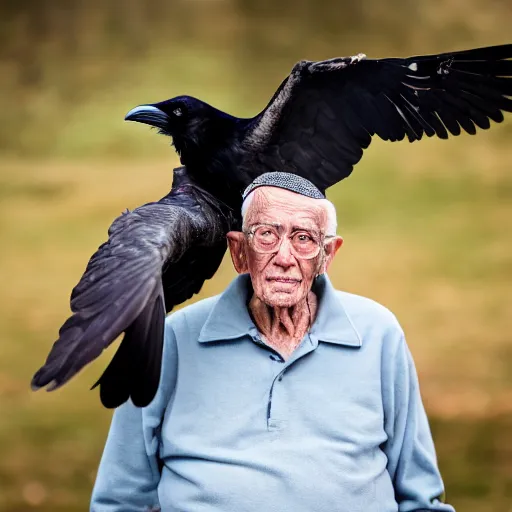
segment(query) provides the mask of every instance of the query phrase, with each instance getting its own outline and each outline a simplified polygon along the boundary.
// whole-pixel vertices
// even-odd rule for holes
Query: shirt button
[[[278,381],[282,381],[283,377],[282,373],[280,376],[279,374]]]

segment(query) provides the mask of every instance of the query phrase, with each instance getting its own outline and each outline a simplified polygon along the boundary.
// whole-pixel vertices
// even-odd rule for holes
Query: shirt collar
[[[234,340],[249,334],[255,334],[257,329],[249,313],[247,305],[252,293],[252,287],[249,274],[243,274],[235,278],[221,295],[209,315],[200,333],[199,342],[203,343]],[[319,300],[316,318],[309,335],[319,341],[336,344],[357,347],[362,345],[361,338],[344,307],[340,298],[327,276],[324,274],[316,278],[313,289]]]

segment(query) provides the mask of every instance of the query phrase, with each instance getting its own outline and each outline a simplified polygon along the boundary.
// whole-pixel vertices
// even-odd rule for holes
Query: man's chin
[[[268,306],[272,307],[289,308],[295,306],[299,302],[301,298],[300,294],[296,292],[292,293],[285,291],[275,291],[275,292],[267,294],[264,301]]]

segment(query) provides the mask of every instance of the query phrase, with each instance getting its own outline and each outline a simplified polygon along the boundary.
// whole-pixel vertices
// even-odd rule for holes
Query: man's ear
[[[336,236],[331,239],[325,244],[324,249],[324,254],[325,254],[321,268],[318,275],[326,273],[337,252],[343,244],[344,240],[341,236]]]
[[[248,273],[248,268],[246,254],[246,249],[245,244],[246,242],[244,233],[236,231],[231,231],[226,234],[228,243],[232,261],[235,269],[239,274]]]

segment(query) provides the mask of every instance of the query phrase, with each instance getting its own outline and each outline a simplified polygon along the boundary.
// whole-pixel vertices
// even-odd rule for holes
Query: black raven
[[[71,294],[72,316],[65,322],[44,366],[36,373],[32,381],[33,388],[55,389],[66,382],[124,331],[125,336],[112,361],[98,382],[102,404],[114,408],[130,398],[139,406],[146,406],[155,395],[159,380],[165,313],[199,291],[204,281],[215,274],[226,248],[225,233],[240,225],[241,192],[255,177],[270,170],[293,172],[307,178],[323,191],[348,176],[375,134],[385,140],[420,140],[423,135],[447,138],[465,131],[474,135],[477,127],[488,129],[491,121],[502,122],[504,111],[512,112],[512,44],[428,56],[368,60],[362,55],[315,62],[303,61],[297,63],[262,112],[249,120],[234,117],[192,97],[184,96],[132,109],[125,118],[157,127],[160,133],[170,136],[184,166],[176,171],[172,191],[161,200],[138,208],[117,218],[109,229],[109,238],[92,257],[82,278]]]
[[[192,97],[181,96],[154,104],[137,106],[127,114],[126,120],[142,122],[159,128],[160,133],[171,136],[176,149],[191,176],[228,203],[236,203],[244,186],[267,170],[280,170],[298,174],[314,182],[322,191],[348,176],[375,134],[384,140],[399,141],[407,137],[411,142],[422,139],[423,134],[448,139],[448,134],[459,135],[462,130],[475,135],[477,126],[484,129],[490,128],[490,121],[503,122],[503,111],[512,112],[512,44],[506,45],[428,56],[367,60],[363,54],[317,62],[301,61],[294,66],[290,74],[281,84],[266,107],[255,117],[247,119],[234,117]]]

